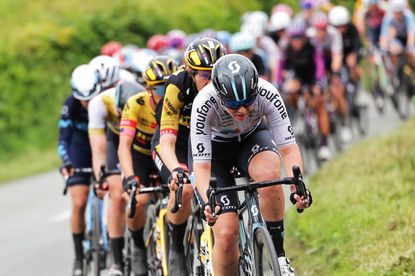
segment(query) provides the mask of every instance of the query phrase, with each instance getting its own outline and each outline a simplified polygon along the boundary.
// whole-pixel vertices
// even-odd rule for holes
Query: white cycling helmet
[[[255,48],[256,42],[255,37],[248,33],[243,33],[239,32],[232,35],[232,36],[230,40],[229,47],[232,52],[236,52],[250,50],[254,48]]]
[[[407,5],[407,1],[405,0],[391,0],[389,3],[389,7],[391,12],[403,12]]]
[[[256,37],[257,38],[265,34],[266,30],[267,30],[268,24],[269,19],[267,14],[265,12],[259,11],[254,11],[243,15],[242,19],[241,32],[248,33]]]
[[[340,6],[336,6],[329,10],[328,19],[330,24],[336,27],[345,25],[349,23],[350,21],[350,16],[349,12],[346,7]]]
[[[286,29],[289,27],[291,20],[290,16],[285,12],[281,12],[281,11],[273,14],[271,17],[270,24],[271,22],[271,30],[274,31],[278,31]]]
[[[90,65],[94,67],[99,72],[101,80],[102,87],[105,89],[115,84],[119,79],[119,64],[117,60],[113,58],[108,56],[101,55],[94,58],[90,61]]]
[[[72,90],[73,96],[77,99],[86,101],[91,99],[101,91],[101,84],[100,77],[98,71],[88,64],[84,64],[75,68],[72,74],[70,82]]]

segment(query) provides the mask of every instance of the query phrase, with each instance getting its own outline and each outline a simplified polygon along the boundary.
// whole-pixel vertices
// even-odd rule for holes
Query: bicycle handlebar
[[[138,189],[138,194],[151,193],[161,193],[165,194],[169,192],[169,189],[167,184],[161,184],[160,186],[152,187],[147,187],[139,189],[136,185],[133,186],[130,195],[127,208],[129,209],[128,216],[128,218],[132,218],[135,216],[136,212],[136,207],[137,201],[135,196]]]
[[[92,168],[72,168],[74,169],[74,173],[92,173]],[[65,185],[63,191],[63,192],[64,197],[67,193],[68,187],[68,182],[69,176],[63,176],[63,177],[65,181]],[[61,169],[58,170],[61,172]]]
[[[288,177],[266,181],[252,182],[245,184],[235,186],[219,188],[216,187],[216,180],[210,182],[210,184],[206,194],[209,200],[209,204],[212,209],[212,215],[215,215],[214,209],[216,205],[216,195],[218,195],[228,191],[252,191],[261,188],[278,185],[289,185],[294,184],[296,187],[296,192],[300,197],[304,196],[304,201],[307,203],[309,200],[306,187],[302,176],[300,168],[297,166],[293,166],[292,169],[294,177]],[[297,208],[297,213],[301,213],[305,210]]]

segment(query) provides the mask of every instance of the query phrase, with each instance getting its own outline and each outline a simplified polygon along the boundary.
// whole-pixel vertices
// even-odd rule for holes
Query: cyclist
[[[302,166],[302,160],[284,103],[276,88],[271,83],[259,78],[254,65],[247,58],[236,54],[231,54],[219,59],[212,72],[212,83],[205,87],[197,96],[192,107],[191,142],[191,150],[193,158],[193,170],[199,199],[208,222],[216,222],[213,228],[215,243],[213,250],[213,265],[215,275],[237,275],[239,221],[237,213],[238,200],[237,193],[228,193],[220,195],[220,205],[220,215],[213,218],[206,194],[211,173],[217,180],[217,186],[222,187],[236,184],[230,171],[235,165],[240,172],[256,181],[261,181],[279,178],[280,155],[283,159],[287,175],[292,174],[291,169],[293,165]],[[282,275],[294,275],[293,271],[285,254],[283,246],[284,226],[283,222],[284,214],[284,196],[281,186],[273,186],[259,190],[259,194],[262,214],[266,222],[277,253]],[[296,193],[293,185],[291,198],[298,208],[307,208],[308,206]],[[264,115],[270,127],[265,124]]]
[[[223,45],[218,41],[211,38],[197,38],[187,48],[185,52],[185,58],[186,68],[180,70],[174,73],[168,80],[166,84],[166,91],[163,101],[159,104],[161,115],[157,115],[160,121],[159,126],[154,135],[152,145],[154,160],[164,183],[170,178],[174,180],[170,182],[170,189],[173,191],[177,190],[177,173],[188,173],[187,165],[188,159],[188,143],[191,107],[193,100],[199,91],[210,82],[212,68],[217,59],[225,54]],[[187,220],[190,214],[190,202],[192,195],[192,189],[190,185],[185,185],[183,190],[182,207],[177,213],[173,214],[171,210],[175,202],[175,193],[171,191],[168,205],[168,212],[167,217],[169,222],[170,232],[169,275],[184,275],[186,268],[184,254],[183,241]]]
[[[389,4],[389,11],[383,19],[381,30],[380,45],[382,51],[389,54],[392,62],[392,67],[395,67],[398,56],[405,52],[410,57],[410,65],[412,66],[415,59],[415,21],[413,13],[408,9],[406,0],[391,0]],[[391,71],[395,68],[389,68]]]
[[[368,4],[368,8],[364,15],[364,22],[362,25],[366,35],[368,38],[369,46],[373,46],[378,47],[379,43],[381,28],[382,21],[385,14],[384,10],[380,9],[379,0],[370,0]]]
[[[101,55],[99,55],[91,60],[89,64],[97,70],[98,70],[101,79],[102,87],[103,91],[112,87],[114,87],[118,80],[119,80],[120,70],[118,61],[114,58],[109,56]]]
[[[140,92],[126,101],[126,99],[120,100],[118,105],[121,109],[124,105],[121,122],[120,141],[118,150],[118,154],[123,173],[125,177],[125,190],[131,189],[133,185],[149,186],[151,183],[150,177],[158,176],[158,172],[151,155],[151,141],[157,125],[155,114],[156,107],[161,98],[164,96],[166,79],[178,68],[177,64],[172,58],[165,56],[158,56],[150,61],[148,66],[143,73],[143,77],[147,83],[147,87],[144,91],[137,89],[138,84],[134,83],[127,83],[130,90],[135,93]],[[137,195],[136,216],[131,219],[127,219],[127,224],[135,245],[133,253],[133,272],[137,275],[147,275],[147,266],[143,230],[146,220],[146,207],[150,197],[147,193],[143,195]],[[144,257],[137,261],[134,260],[140,257]]]
[[[362,44],[359,33],[357,29],[354,24],[350,22],[350,16],[349,12],[345,7],[341,6],[334,6],[329,12],[328,16],[330,24],[336,28],[340,32],[342,36],[343,46],[343,64],[347,67],[350,80],[354,87],[353,89],[359,94],[360,87],[361,69],[359,65],[359,62],[361,58]],[[354,111],[354,105],[349,106],[350,110]]]
[[[74,243],[75,253],[75,260],[73,270],[73,275],[82,275],[83,267],[83,244],[85,225],[85,210],[88,197],[89,187],[91,177],[91,173],[74,172],[74,168],[88,168],[92,167],[91,152],[87,131],[88,119],[87,107],[90,100],[101,91],[100,79],[97,71],[89,65],[80,65],[73,71],[71,79],[72,95],[68,96],[64,104],[61,109],[61,117],[59,123],[59,133],[58,152],[62,161],[62,165],[60,169],[61,174],[66,178],[68,177],[67,182],[72,201],[71,228]]]
[[[118,110],[115,104],[115,95],[116,89],[114,86],[119,82],[119,71],[118,64],[107,59],[109,63],[102,63],[102,72],[114,72],[114,75],[107,76],[107,80],[106,87],[112,87],[97,95],[90,103],[88,109],[89,122],[88,127],[88,132],[92,151],[93,169],[96,179],[99,177],[100,166],[105,164],[108,170],[114,171],[119,169],[119,164],[117,152],[119,141],[119,135],[121,110]],[[120,175],[114,175],[107,178],[107,182],[102,188],[109,191],[108,224],[107,224],[111,250],[113,255],[113,259],[114,263],[110,271],[110,275],[120,275],[123,266],[123,262],[122,250],[124,246],[125,205],[122,195],[123,190]],[[101,188],[96,186],[99,196],[105,196]]]
[[[330,131],[329,115],[327,110],[325,97],[321,90],[322,88],[320,84],[324,79],[324,60],[321,51],[319,51],[311,44],[310,39],[305,35],[306,27],[305,22],[301,19],[294,19],[288,30],[289,42],[287,47],[284,51],[280,62],[279,83],[286,95],[287,99],[287,107],[291,107],[289,113],[291,108],[295,112],[298,108],[298,97],[303,91],[306,104],[310,105],[315,111],[318,121],[318,125],[321,138],[318,156],[320,160],[327,160],[331,158],[331,151],[328,145],[328,138]]]
[[[343,142],[348,143],[352,139],[352,135],[350,127],[348,104],[346,98],[344,86],[340,78],[340,72],[342,67],[343,49],[342,37],[339,31],[332,26],[329,26],[327,16],[321,12],[317,12],[314,16],[312,21],[313,27],[308,29],[308,33],[311,38],[312,44],[320,51],[322,51],[325,63],[325,70],[329,80],[329,90],[336,109],[336,113],[339,114],[341,120],[342,126],[340,134]]]
[[[233,34],[229,45],[230,49],[233,53],[237,53],[243,55],[249,59],[255,66],[259,75],[263,78],[266,77],[265,66],[263,60],[259,55],[255,53],[256,41],[255,37],[247,33],[239,33],[241,32]]]

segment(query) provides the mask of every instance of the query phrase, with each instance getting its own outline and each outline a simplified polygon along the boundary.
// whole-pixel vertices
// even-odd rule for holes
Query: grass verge
[[[320,171],[310,179],[308,184],[313,193],[314,205],[300,216],[293,209],[287,216],[286,232],[288,233],[286,247],[289,257],[295,260],[293,264],[299,275],[415,275],[415,207],[413,199],[415,195],[415,136],[413,132],[415,128],[415,120],[413,119],[390,135],[361,143],[329,163]]]
[[[0,185],[8,181],[32,175],[52,169],[57,168],[60,164],[60,160],[55,148],[51,149],[45,150],[33,150],[29,151],[24,154],[10,160],[0,161]]]

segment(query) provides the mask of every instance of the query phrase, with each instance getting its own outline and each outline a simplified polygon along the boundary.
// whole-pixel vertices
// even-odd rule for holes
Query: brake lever
[[[304,197],[304,202],[307,203],[308,203],[309,199],[307,194],[307,190],[305,185],[303,181],[303,179],[300,168],[296,165],[292,167],[293,174],[294,176],[294,180],[296,188],[296,192],[300,197]],[[301,213],[305,210],[303,209],[296,208],[298,213]]]
[[[172,213],[177,213],[177,212],[182,206],[182,201],[183,183],[183,179],[186,177],[184,173],[179,172],[177,175],[178,179],[178,189],[175,194],[175,204],[171,210]]]
[[[217,187],[216,178],[211,177],[209,184],[209,187],[206,193],[206,194],[208,198],[208,203],[210,207],[212,212],[212,216],[216,216],[215,210],[216,204],[216,189]],[[212,227],[215,223],[209,222],[208,225]],[[202,211],[204,211],[203,209]]]

